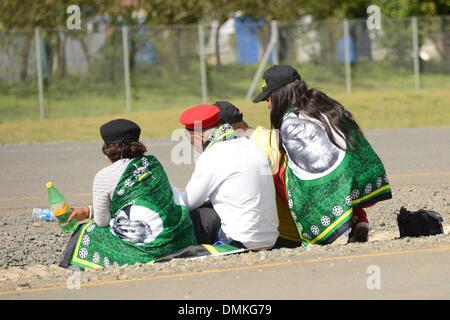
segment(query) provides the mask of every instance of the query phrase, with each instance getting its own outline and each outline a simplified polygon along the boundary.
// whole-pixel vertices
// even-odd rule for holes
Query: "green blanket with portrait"
[[[323,177],[311,180],[303,180],[298,178],[292,169],[288,166],[285,173],[285,179],[288,203],[302,242],[306,246],[312,244],[330,244],[351,227],[353,208],[392,198],[391,189],[383,164],[368,142],[364,137],[360,137],[357,146],[354,150],[348,149],[343,160],[336,169]]]
[[[138,263],[146,264],[174,253],[188,246],[197,245],[191,220],[186,206],[175,203],[171,186],[162,165],[153,155],[132,158],[115,189],[111,203],[111,211],[112,219],[109,227],[100,227],[92,222],[80,226],[77,232],[77,239],[70,264],[93,269],[105,267],[118,267],[124,265],[132,265]]]

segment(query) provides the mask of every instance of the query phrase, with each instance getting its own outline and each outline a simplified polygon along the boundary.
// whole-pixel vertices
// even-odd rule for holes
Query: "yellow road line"
[[[264,269],[294,265],[302,265],[325,262],[348,260],[353,260],[367,258],[390,256],[397,256],[411,254],[431,252],[450,251],[450,245],[446,245],[435,248],[420,249],[400,250],[389,252],[383,252],[355,255],[343,256],[324,258],[318,258],[295,261],[286,261],[275,263],[271,263],[265,264],[221,269],[215,269],[186,273],[180,273],[168,275],[152,276],[123,280],[109,280],[92,282],[80,285],[82,288],[95,287],[107,285],[114,285],[131,283],[145,281],[170,279],[193,276],[228,272],[235,271],[240,271],[254,269]],[[4,296],[6,295],[49,291],[61,289],[68,289],[64,284],[59,286],[38,288],[0,292],[0,296]]]

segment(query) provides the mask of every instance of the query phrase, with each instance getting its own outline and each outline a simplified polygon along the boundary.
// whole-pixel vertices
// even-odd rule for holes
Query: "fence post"
[[[271,21],[271,35],[269,43],[264,53],[260,63],[253,79],[251,85],[248,90],[246,96],[246,100],[250,100],[254,93],[257,85],[263,74],[265,66],[270,57],[270,53],[273,52],[277,44],[278,40],[277,25],[277,21]],[[274,57],[274,65],[275,63],[275,59]]]
[[[418,43],[419,45],[418,32],[417,17],[411,17],[412,34],[413,56],[414,78],[415,76],[415,89],[420,89],[420,75],[419,54],[419,48]]]
[[[208,98],[207,85],[206,62],[205,46],[204,39],[204,27],[201,23],[198,26],[199,49],[200,68],[201,84],[201,89],[202,101],[203,103],[207,103]]]
[[[38,27],[34,29],[36,30],[35,31],[36,62],[37,70],[38,90],[39,100],[40,120],[42,121],[43,120],[45,115],[44,96],[44,86],[43,82],[42,63],[41,53],[40,38],[40,31]]]
[[[343,22],[344,42],[344,51],[345,67],[345,71],[346,89],[347,93],[351,93],[352,91],[351,69],[350,52],[350,38],[349,25],[349,21],[345,18]]]
[[[273,62],[274,65],[278,65],[279,63],[279,38],[278,23],[276,20],[272,20],[274,21],[271,21],[271,34],[273,35],[275,44],[272,50],[272,54]]]
[[[124,72],[125,92],[125,96],[126,108],[128,112],[131,111],[131,96],[130,75],[129,57],[128,38],[128,27],[126,26],[122,26],[122,36],[123,56]]]

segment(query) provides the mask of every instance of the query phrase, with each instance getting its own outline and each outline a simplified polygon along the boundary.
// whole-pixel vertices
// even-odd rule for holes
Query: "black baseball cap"
[[[253,103],[257,103],[267,99],[267,98],[273,90],[277,89],[293,81],[301,79],[299,73],[292,67],[288,65],[275,65],[266,70],[261,81],[262,91],[258,96],[253,99]]]
[[[104,124],[100,127],[100,131],[102,138],[106,144],[121,143],[138,142],[140,137],[141,129],[137,124],[130,120],[124,119],[115,119]]]
[[[232,124],[243,121],[243,115],[237,107],[230,102],[226,101],[217,101],[213,104],[216,106],[220,109],[220,117],[222,121],[229,124]]]

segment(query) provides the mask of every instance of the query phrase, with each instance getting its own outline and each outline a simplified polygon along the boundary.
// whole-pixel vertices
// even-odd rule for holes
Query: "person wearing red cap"
[[[301,243],[297,229],[288,206],[288,201],[285,195],[284,185],[280,178],[285,170],[286,166],[286,156],[282,155],[278,148],[278,138],[275,131],[259,126],[255,128],[250,127],[244,119],[243,113],[234,105],[228,101],[217,101],[213,104],[220,109],[221,120],[231,125],[239,135],[247,138],[257,146],[271,164],[276,192],[276,202],[279,221],[279,225],[278,229],[280,234],[274,248],[280,248],[284,247],[293,248],[301,246]]]
[[[219,109],[213,105],[198,105],[184,111],[179,120],[185,127],[189,135],[191,144],[202,153],[198,159],[192,176],[187,185],[185,192],[180,193],[183,200],[190,210],[198,243],[222,243],[250,249],[267,249],[273,247],[278,237],[278,219],[275,201],[275,193],[270,164],[256,146],[247,139],[240,137],[230,125],[221,121]],[[209,200],[211,204],[209,208],[205,204]]]

